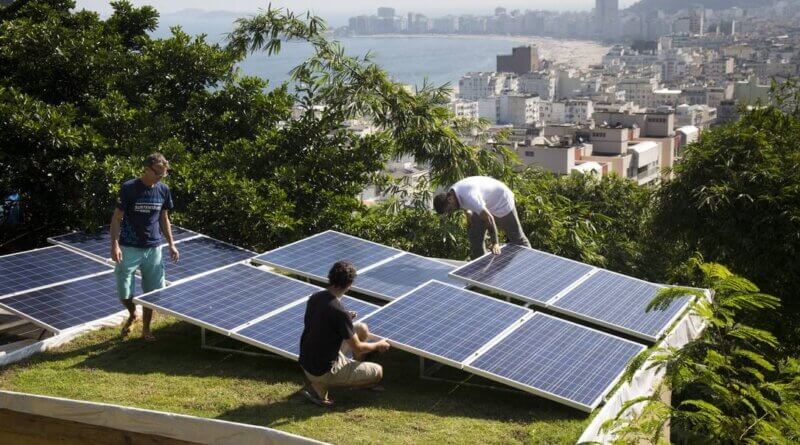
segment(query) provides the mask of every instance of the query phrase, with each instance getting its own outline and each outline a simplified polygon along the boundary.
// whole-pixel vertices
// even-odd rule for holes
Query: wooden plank
[[[165,437],[126,431],[35,415],[28,414],[0,408],[0,444],[35,445],[81,445],[85,444],[108,445],[124,444],[129,445],[193,445],[194,443]]]

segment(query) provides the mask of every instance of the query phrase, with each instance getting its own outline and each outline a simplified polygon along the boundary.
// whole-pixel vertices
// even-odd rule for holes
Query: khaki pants
[[[347,357],[351,352],[350,348],[346,341],[343,341],[337,358],[334,362],[330,371],[320,376],[313,375],[304,370],[306,376],[313,384],[323,385],[328,388],[335,387],[341,388],[350,387],[361,387],[379,383],[382,377],[382,366],[376,363],[358,361]]]
[[[502,230],[505,234],[508,243],[529,247],[531,247],[529,241],[525,235],[520,223],[516,209],[514,209],[503,217],[495,217],[495,224],[498,230]],[[468,236],[470,244],[471,259],[475,259],[487,253],[485,240],[488,229],[485,222],[481,219],[479,215],[473,213],[469,220],[468,229]]]

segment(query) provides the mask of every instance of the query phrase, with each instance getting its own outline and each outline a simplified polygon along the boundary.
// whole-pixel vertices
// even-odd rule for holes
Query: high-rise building
[[[595,19],[598,33],[605,39],[616,39],[619,35],[619,0],[596,0],[595,15]]]
[[[689,17],[689,32],[694,35],[701,35],[701,36],[705,34],[705,8],[701,6],[692,8]]]
[[[394,8],[384,7],[379,7],[377,11],[377,13],[378,17],[385,18],[394,18],[395,14],[395,10]]]
[[[538,71],[539,67],[539,59],[538,48],[534,45],[527,45],[513,48],[511,55],[497,55],[497,72],[511,72],[520,75],[532,72]]]

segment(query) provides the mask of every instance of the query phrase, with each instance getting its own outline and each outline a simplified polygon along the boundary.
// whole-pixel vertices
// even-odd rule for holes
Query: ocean
[[[463,74],[470,71],[494,71],[497,54],[510,53],[512,48],[520,45],[519,39],[488,38],[479,36],[472,37],[464,36],[453,37],[439,36],[396,36],[392,37],[360,37],[338,38],[348,55],[361,56],[371,52],[374,61],[387,71],[394,80],[406,84],[421,86],[426,79],[437,86],[446,83],[456,85]],[[253,53],[239,65],[243,73],[268,79],[273,87],[290,80],[289,71],[312,54],[312,47],[305,42],[283,42],[280,53],[268,57],[266,52]],[[152,34],[156,37],[167,37],[171,26],[180,25],[185,32],[193,35],[204,33],[209,41],[224,43],[225,35],[232,30],[234,17],[227,13],[214,14],[210,13],[195,14],[187,13],[162,16],[159,28]]]

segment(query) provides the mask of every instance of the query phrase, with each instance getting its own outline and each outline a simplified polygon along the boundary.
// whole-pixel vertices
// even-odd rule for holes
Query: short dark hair
[[[331,268],[328,274],[328,278],[330,285],[340,288],[345,288],[351,285],[355,279],[357,274],[355,266],[350,262],[342,260],[343,261],[337,261]]]
[[[164,165],[165,167],[169,167],[169,161],[165,158],[163,154],[156,152],[146,157],[143,163],[144,167],[151,167],[154,165]]]
[[[439,193],[434,197],[433,202],[433,206],[435,210],[438,214],[442,214],[446,212],[448,205],[447,199],[448,193]]]

